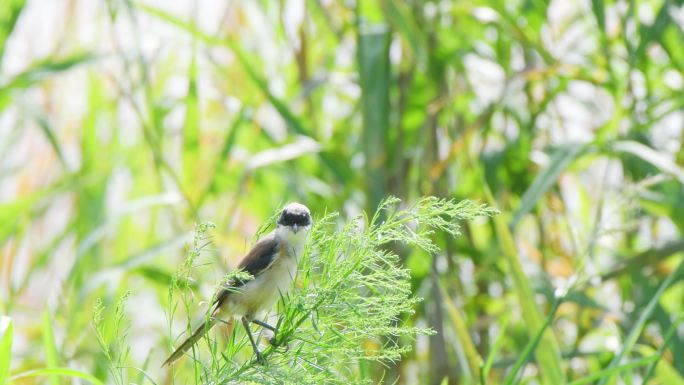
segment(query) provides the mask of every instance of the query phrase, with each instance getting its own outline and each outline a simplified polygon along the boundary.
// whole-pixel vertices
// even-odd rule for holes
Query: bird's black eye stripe
[[[302,213],[304,214],[283,213],[280,217],[278,221],[279,225],[290,226],[295,225],[302,226],[306,226],[311,223],[309,215]]]

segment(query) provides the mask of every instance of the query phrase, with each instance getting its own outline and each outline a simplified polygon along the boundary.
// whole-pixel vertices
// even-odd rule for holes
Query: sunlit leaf
[[[43,345],[45,353],[45,363],[48,368],[54,368],[58,366],[58,355],[55,347],[54,334],[52,324],[52,318],[48,307],[47,306],[43,313],[42,319]],[[58,385],[59,381],[57,375],[49,375],[49,382],[54,385]]]
[[[12,339],[12,322],[11,318],[4,316],[0,316],[0,384],[5,384],[8,376],[10,366]]]

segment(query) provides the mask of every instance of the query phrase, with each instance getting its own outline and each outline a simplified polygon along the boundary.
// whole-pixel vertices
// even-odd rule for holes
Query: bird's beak
[[[297,224],[293,224],[293,230],[295,234],[298,232],[298,226]]]

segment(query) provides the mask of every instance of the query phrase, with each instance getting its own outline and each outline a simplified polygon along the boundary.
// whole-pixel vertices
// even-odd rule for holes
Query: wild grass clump
[[[316,220],[300,265],[299,273],[291,293],[280,301],[276,323],[278,332],[263,354],[267,361],[266,365],[257,365],[242,330],[233,330],[232,337],[224,349],[217,340],[208,337],[210,355],[200,354],[205,348],[193,349],[192,355],[197,383],[241,384],[253,382],[266,384],[277,383],[317,384],[324,383],[364,384],[372,381],[362,374],[366,363],[375,361],[384,364],[398,361],[412,346],[407,341],[419,334],[432,334],[432,330],[403,322],[403,317],[414,312],[415,304],[422,300],[411,293],[410,272],[400,264],[399,256],[393,250],[391,243],[399,242],[435,253],[439,248],[431,241],[431,234],[438,229],[454,236],[459,234],[459,221],[495,214],[495,210],[469,201],[459,201],[427,197],[410,206],[401,208],[398,198],[385,199],[373,217],[359,216],[341,224],[337,213],[326,214]],[[207,227],[200,226],[187,260],[181,269],[190,266],[205,243]],[[182,299],[187,310],[191,309],[191,296],[183,295]],[[172,291],[189,287],[176,285]],[[195,326],[188,321],[188,330]],[[189,366],[187,360],[181,367]]]
[[[113,317],[109,325],[104,316],[106,309],[102,299],[98,298],[95,303],[93,311],[92,324],[98,344],[106,359],[109,364],[108,370],[115,385],[124,385],[128,383],[127,372],[128,366],[127,366],[130,350],[127,340],[128,330],[128,324],[125,312],[125,303],[131,292],[126,292],[117,301]]]

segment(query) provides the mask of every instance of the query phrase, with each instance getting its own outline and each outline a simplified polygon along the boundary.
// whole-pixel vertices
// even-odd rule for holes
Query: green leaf
[[[191,33],[194,37],[209,45],[216,45],[228,48],[233,52],[250,79],[262,92],[287,124],[293,134],[310,136],[313,132],[302,120],[293,113],[286,103],[277,97],[271,92],[267,82],[261,75],[256,72],[254,63],[249,60],[241,47],[233,41],[229,39],[222,39],[208,34],[202,31],[194,24],[188,23],[163,10],[140,2],[135,2],[136,7],[151,15],[161,19],[176,27]],[[342,161],[338,161],[332,156],[324,151],[318,154],[324,166],[328,168],[340,183],[347,183],[349,174],[346,162]]]
[[[386,183],[387,153],[386,146],[389,128],[389,100],[390,66],[389,54],[390,36],[389,32],[384,25],[377,25],[364,28],[359,32],[358,51],[358,57],[360,81],[362,93],[361,103],[363,122],[362,144],[365,158],[368,204],[369,213],[375,210],[384,196],[384,187]]]
[[[61,367],[56,368],[47,368],[27,371],[15,375],[10,378],[10,381],[14,381],[23,378],[52,375],[63,376],[83,379],[95,385],[105,385],[102,381],[91,375],[77,370]]]
[[[576,380],[569,383],[568,385],[581,385],[585,384],[592,383],[597,380],[603,379],[602,384],[615,374],[648,365],[658,359],[657,355],[648,357],[627,363],[623,365],[613,367],[596,372],[593,373],[581,379]]]
[[[543,171],[539,173],[523,196],[522,201],[515,213],[512,221],[510,227],[515,228],[524,215],[531,211],[542,196],[556,181],[561,172],[565,170],[570,163],[586,151],[588,147],[585,145],[569,145],[558,148],[549,161],[549,165]]]
[[[506,334],[507,329],[510,318],[510,313],[505,313],[499,324],[500,329],[498,334],[495,340],[493,345],[489,351],[486,361],[482,367],[480,377],[481,384],[485,384],[492,366],[497,355],[501,349],[505,340]]]
[[[557,298],[552,308],[542,326],[535,334],[526,345],[522,352],[519,354],[515,364],[505,380],[505,385],[513,385],[516,381],[518,374],[534,353],[545,332],[552,322],[555,316],[557,310],[562,301],[562,298]]]
[[[672,65],[680,70],[684,69],[684,53],[681,49],[681,43],[684,33],[677,23],[671,23],[667,29],[666,27],[659,39],[662,46],[670,57],[672,61]],[[661,12],[667,13],[669,18],[669,6],[666,9],[667,1],[663,7],[665,9]],[[642,57],[648,57],[648,56],[642,54]]]
[[[535,338],[534,331],[542,330],[544,325],[540,311],[534,300],[534,295],[529,281],[522,268],[514,238],[502,215],[493,217],[499,246],[504,257],[507,261],[510,269],[508,273],[513,283],[514,289],[522,308],[522,314],[528,329],[529,338]],[[565,384],[565,379],[562,369],[560,348],[551,329],[547,329],[543,334],[536,352],[536,358],[540,368],[543,383],[550,385]],[[496,202],[488,186],[484,184],[484,189],[487,200],[491,206],[495,206]]]
[[[67,166],[66,160],[64,156],[63,151],[53,127],[45,113],[34,107],[28,107],[23,110],[32,118],[33,118],[52,147],[60,162],[60,163],[65,170]]]
[[[471,376],[477,380],[479,376],[483,361],[476,348],[471,337],[465,320],[461,314],[460,310],[455,306],[447,292],[440,283],[440,287],[446,306],[448,315],[451,320],[461,347],[466,357],[471,374]]]
[[[0,66],[2,65],[5,48],[7,44],[7,41],[12,33],[19,17],[25,6],[26,0],[4,0],[0,5]]]
[[[677,267],[661,284],[656,292],[649,301],[647,305],[641,312],[636,322],[633,326],[624,342],[620,351],[609,364],[608,369],[614,369],[620,366],[620,361],[630,353],[647,322],[655,309],[662,295],[665,291],[678,277],[684,270],[684,259],[682,259]],[[603,377],[599,385],[605,385],[611,379],[613,372],[610,372],[607,377]]]
[[[665,361],[660,360],[657,365],[655,370],[656,374],[655,373],[656,377],[660,379],[660,383],[670,385],[684,385],[684,377],[675,370],[672,365]]]
[[[43,343],[46,365],[49,368],[53,368],[58,366],[58,358],[54,340],[54,334],[52,326],[52,321],[49,309],[47,306],[43,313],[42,319],[43,337]],[[49,375],[49,384],[59,385],[59,380],[56,374]]]
[[[9,372],[11,356],[12,336],[12,322],[11,318],[4,316],[0,316],[0,385],[7,383],[7,377]]]
[[[35,216],[44,210],[46,200],[75,186],[86,182],[85,180],[76,178],[72,175],[64,175],[56,183],[41,190],[31,192],[15,199],[7,203],[0,203],[0,243],[17,231],[21,227],[24,220]]]
[[[596,19],[601,34],[605,34],[605,9],[604,4],[602,0],[592,0],[592,10]]]
[[[643,378],[643,383],[648,384],[650,379],[655,372],[656,377],[660,379],[660,383],[670,385],[684,385],[684,379],[678,373],[676,369],[665,360],[663,360],[663,354],[670,344],[677,330],[681,323],[681,316],[673,322],[663,336],[663,342],[660,346],[657,351],[649,346],[643,345],[637,346],[636,349],[639,353],[645,356],[657,355],[658,359],[652,363]]]
[[[674,46],[675,50],[669,49],[674,47],[668,47],[666,35],[673,33],[677,37],[677,41],[681,41],[681,28],[672,20],[671,13],[671,8],[675,6],[672,1],[663,1],[661,6],[653,23],[649,25],[641,25],[639,29],[640,37],[638,40],[639,44],[634,53],[634,58],[638,61],[646,62],[648,59],[646,52],[648,48],[654,41],[660,43],[662,47],[666,50],[673,60],[673,64],[684,64],[679,59],[681,55],[678,44]],[[676,2],[681,7],[681,0],[677,0]]]
[[[634,155],[651,164],[675,178],[682,184],[684,184],[684,168],[676,164],[673,160],[661,153],[641,143],[633,141],[619,141],[614,143],[611,147],[614,151]]]
[[[56,59],[49,57],[34,64],[29,68],[5,82],[0,83],[0,111],[4,110],[11,100],[11,95],[14,90],[26,89],[57,73],[60,73],[95,60],[99,57],[89,53],[79,53],[67,57],[63,59]]]
[[[232,150],[237,138],[237,135],[241,128],[247,120],[247,112],[244,106],[239,111],[238,115],[227,130],[225,138],[219,154],[215,159],[213,170],[208,185],[200,196],[197,204],[199,208],[206,198],[211,194],[216,193],[219,176],[222,176],[226,172],[226,168],[225,164]]]
[[[412,13],[404,2],[392,1],[384,1],[382,5],[389,21],[392,25],[406,40],[418,62],[424,62],[426,58],[425,45],[425,37],[423,31],[416,23]]]
[[[193,37],[193,51],[189,69],[188,80],[188,91],[185,100],[185,119],[183,127],[183,179],[186,186],[198,188],[196,181],[195,174],[198,170],[199,152],[200,120],[199,100],[197,82],[197,66],[194,49],[195,43],[194,34]]]

